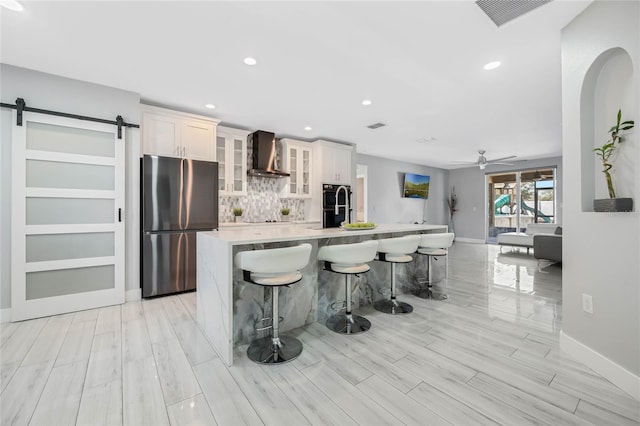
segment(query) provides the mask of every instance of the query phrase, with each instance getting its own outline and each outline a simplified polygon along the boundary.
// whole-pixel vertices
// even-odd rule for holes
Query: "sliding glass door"
[[[486,174],[486,179],[488,195],[487,214],[487,243],[496,243],[496,235],[507,232],[525,232],[528,223],[555,223],[556,202],[555,195],[556,183],[554,166],[547,168]]]

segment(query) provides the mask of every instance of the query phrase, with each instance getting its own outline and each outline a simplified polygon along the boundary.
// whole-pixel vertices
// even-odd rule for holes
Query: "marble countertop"
[[[256,226],[221,229],[216,231],[203,232],[199,234],[227,242],[232,245],[236,245],[257,243],[290,241],[312,239],[348,237],[363,235],[372,235],[401,232],[440,231],[446,231],[447,225],[411,224],[378,224],[375,229],[361,230],[346,230],[339,228],[328,228],[324,229],[320,226],[311,224],[307,227],[301,226],[291,227],[279,226],[279,224],[271,224],[273,226],[264,226],[269,224],[260,224]]]
[[[247,227],[258,226],[262,227],[269,226],[282,226],[294,224],[295,225],[304,225],[304,224],[321,226],[321,222],[317,221],[280,221],[278,222],[223,222],[219,224],[219,228],[230,228]]]

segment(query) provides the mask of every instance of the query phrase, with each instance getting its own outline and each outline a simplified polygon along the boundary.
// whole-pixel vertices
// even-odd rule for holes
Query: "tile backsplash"
[[[262,222],[276,220],[281,221],[280,209],[287,206],[290,210],[290,220],[300,221],[305,220],[304,213],[304,204],[307,200],[282,198],[278,195],[286,183],[286,178],[269,178],[254,176],[247,176],[247,196],[219,196],[219,223],[234,222],[232,210],[237,207],[243,208],[244,212],[242,216],[242,222]],[[248,168],[252,168],[252,146],[247,146],[247,160]],[[277,163],[280,164],[281,154],[281,147],[279,143],[276,155]]]
[[[247,196],[221,196],[219,199],[219,222],[233,222],[232,208],[240,207],[244,209],[242,217],[242,222],[264,222],[268,220],[281,220],[280,209],[284,207],[290,208],[290,220],[304,220],[304,204],[305,200],[295,199],[281,199],[278,195],[280,190],[285,183],[283,178],[272,178],[256,177],[248,176]]]

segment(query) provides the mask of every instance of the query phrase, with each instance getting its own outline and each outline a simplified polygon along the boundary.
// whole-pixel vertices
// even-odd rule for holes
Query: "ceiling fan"
[[[512,165],[512,163],[507,163],[503,161],[507,160],[512,159],[517,157],[514,155],[505,157],[489,160],[484,156],[486,150],[478,150],[479,155],[478,159],[474,162],[456,162],[452,164],[468,164],[477,165],[483,171],[487,165],[492,165],[496,164],[503,165]]]
[[[554,174],[552,170],[535,170],[532,174],[531,179],[534,181],[543,181],[552,179],[554,176]]]

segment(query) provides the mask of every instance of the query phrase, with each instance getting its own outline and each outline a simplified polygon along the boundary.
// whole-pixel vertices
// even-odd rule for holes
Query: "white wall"
[[[28,106],[44,109],[114,120],[120,114],[126,122],[140,124],[139,95],[135,93],[16,67],[0,63],[1,102],[14,104],[17,97],[23,98]],[[139,289],[139,175],[140,136],[139,129],[126,129],[125,134],[127,144],[126,151],[126,182],[125,229],[126,239],[125,290]],[[10,308],[11,292],[11,166],[11,110],[2,108],[0,112],[1,127],[0,170],[0,309]]]
[[[557,183],[556,194],[556,223],[563,224],[563,169],[561,156],[542,159],[518,162],[511,166],[491,166],[482,171],[477,167],[449,170],[449,184],[455,188],[458,202],[454,219],[456,238],[460,238],[485,241],[487,221],[485,211],[486,189],[485,182],[485,175],[499,172],[549,167],[555,166]]]
[[[356,154],[356,164],[367,165],[367,208],[368,220],[377,223],[413,223],[425,220],[430,224],[448,224],[448,208],[446,202],[449,191],[449,174],[447,170],[392,160],[361,154]],[[402,198],[404,177],[406,172],[426,175],[430,176],[429,200]]]
[[[634,396],[640,398],[640,217],[637,206],[632,213],[594,213],[589,205],[585,205],[582,194],[586,191],[602,197],[602,188],[594,190],[594,179],[604,179],[599,169],[593,171],[592,148],[604,142],[618,108],[622,108],[624,117],[638,121],[640,102],[638,82],[640,78],[640,2],[596,1],[566,27],[562,34],[563,124],[563,163],[565,174],[572,179],[565,179],[563,274],[563,329],[560,347],[569,351]],[[637,128],[626,139],[627,158],[632,164],[623,169],[624,178],[617,181],[622,185],[627,181],[627,188],[618,190],[624,195],[633,197],[636,204],[640,201],[640,140]],[[624,67],[626,62],[630,67],[630,78],[625,78],[626,87],[620,91],[620,79],[611,79],[613,68]],[[593,296],[593,315],[582,311],[582,293]],[[628,60],[622,60],[616,55],[620,48],[627,52]],[[608,52],[616,53],[608,65]],[[619,75],[629,75],[623,68]]]

